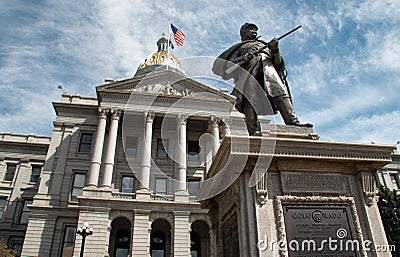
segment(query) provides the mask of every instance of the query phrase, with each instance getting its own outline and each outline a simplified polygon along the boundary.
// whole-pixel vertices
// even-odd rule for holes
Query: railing
[[[112,192],[112,198],[115,199],[136,199],[136,194],[134,193],[115,192],[114,192]],[[172,195],[161,195],[151,194],[150,199],[156,201],[162,201],[173,202],[174,200],[174,196]],[[196,196],[189,196],[189,202],[195,203],[199,201],[196,200]]]
[[[196,196],[189,196],[189,202],[200,202],[196,200]]]
[[[174,196],[172,195],[155,195],[153,194],[150,196],[151,200],[158,201],[174,201]]]
[[[119,199],[134,199],[136,198],[136,194],[135,193],[131,193],[117,192],[112,192],[112,198]]]

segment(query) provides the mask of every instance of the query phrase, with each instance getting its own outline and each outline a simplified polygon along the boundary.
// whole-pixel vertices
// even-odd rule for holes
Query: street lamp
[[[89,226],[88,222],[84,222],[83,226],[79,227],[78,226],[77,233],[78,234],[82,236],[82,242],[81,246],[80,257],[83,257],[84,251],[85,240],[87,236],[89,236],[93,234],[93,228],[89,228]]]

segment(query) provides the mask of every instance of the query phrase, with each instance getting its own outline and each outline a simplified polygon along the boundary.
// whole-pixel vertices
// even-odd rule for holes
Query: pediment
[[[136,77],[124,80],[116,81],[112,82],[96,87],[96,91],[100,99],[103,94],[120,94],[124,95],[129,94],[152,95],[171,97],[183,97],[193,95],[197,93],[205,93],[210,99],[215,98],[224,98],[232,103],[235,99],[227,94],[184,76],[171,71],[163,71],[155,73]]]

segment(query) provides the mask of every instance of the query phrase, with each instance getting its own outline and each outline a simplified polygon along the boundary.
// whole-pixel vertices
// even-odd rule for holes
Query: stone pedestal
[[[202,186],[198,198],[201,202],[202,207],[210,209],[210,216],[216,236],[217,256],[246,257],[253,256],[392,256],[389,252],[373,252],[374,247],[387,246],[387,241],[378,210],[374,177],[376,170],[391,161],[391,153],[394,146],[382,145],[327,142],[318,141],[316,137],[275,137],[272,132],[269,136],[259,137],[248,137],[228,136],[224,139]]]

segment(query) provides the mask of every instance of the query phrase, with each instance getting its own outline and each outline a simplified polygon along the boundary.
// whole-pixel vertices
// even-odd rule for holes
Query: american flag
[[[184,42],[185,36],[180,29],[176,28],[171,22],[170,26],[171,24],[171,30],[174,36],[175,41],[178,46],[182,46]]]

